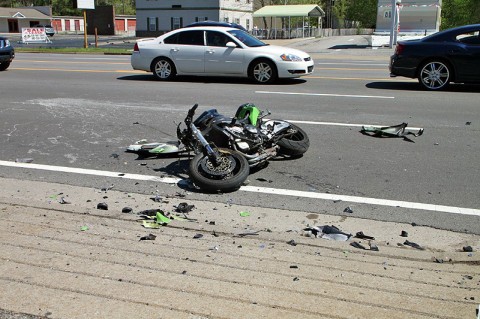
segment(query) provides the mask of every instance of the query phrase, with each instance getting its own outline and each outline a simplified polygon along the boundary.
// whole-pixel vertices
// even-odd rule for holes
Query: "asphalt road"
[[[480,115],[478,108],[479,86],[453,86],[446,92],[426,92],[421,90],[416,81],[402,78],[389,78],[388,69],[389,50],[356,49],[347,38],[326,49],[314,41],[295,44],[314,56],[316,70],[312,76],[271,85],[256,85],[244,79],[183,77],[173,82],[158,82],[149,74],[131,70],[128,56],[18,54],[8,71],[0,73],[0,139],[2,146],[0,153],[0,176],[20,179],[49,181],[98,188],[113,184],[116,190],[149,194],[161,194],[186,191],[184,187],[156,181],[141,181],[127,178],[107,177],[105,171],[153,176],[185,178],[186,159],[164,158],[139,158],[134,154],[124,152],[126,146],[143,138],[153,141],[175,140],[175,122],[182,121],[191,105],[199,103],[199,111],[214,107],[226,115],[233,115],[239,104],[251,102],[272,112],[272,117],[295,121],[310,135],[311,147],[304,157],[291,161],[272,161],[268,167],[252,174],[247,188],[233,193],[213,195],[194,193],[190,197],[202,200],[267,207],[306,211],[410,223],[479,234],[480,170],[478,164]],[[426,130],[421,137],[412,137],[414,143],[398,138],[376,138],[363,135],[359,132],[362,124],[393,125],[404,122]],[[96,176],[83,171],[68,174],[62,169],[51,170],[13,167],[5,164],[23,158],[33,158],[33,164],[97,170]],[[348,205],[354,213],[343,212]]]

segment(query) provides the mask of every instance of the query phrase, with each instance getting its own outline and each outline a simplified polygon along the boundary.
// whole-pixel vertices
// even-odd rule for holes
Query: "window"
[[[172,17],[171,20],[171,30],[173,30],[178,29],[183,27],[183,18],[179,17]]]
[[[238,18],[236,18],[235,21],[236,24],[240,24],[240,19]]]
[[[473,32],[461,34],[456,37],[457,41],[467,44],[474,45],[480,45],[480,38],[479,31],[475,31]]]
[[[204,44],[204,36],[203,31],[186,31],[182,32],[179,32],[169,37],[164,40],[164,43],[169,44],[191,45],[199,45],[203,46]]]
[[[147,20],[148,27],[148,31],[157,31],[157,18],[155,17],[148,17]]]
[[[207,31],[207,35],[206,37],[208,46],[225,47],[228,42],[234,42],[231,38],[224,34],[220,32],[212,31]]]
[[[249,30],[250,30],[250,20],[248,19],[246,19],[246,29]]]
[[[195,22],[207,21],[208,19],[208,17],[195,17]]]
[[[228,17],[224,17],[224,22],[229,23],[229,18]]]

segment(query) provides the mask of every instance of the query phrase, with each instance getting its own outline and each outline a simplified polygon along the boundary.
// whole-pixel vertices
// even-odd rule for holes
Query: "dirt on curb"
[[[102,190],[57,184],[0,178],[0,310],[0,318],[326,318],[474,318],[480,298],[480,254],[480,236],[457,233],[412,225],[372,221],[355,218],[251,207],[190,200],[187,193],[160,194],[156,201],[151,195],[126,193],[109,189]],[[152,209],[180,217],[157,229],[143,228],[139,212]],[[348,241],[335,241],[311,236],[304,228],[324,225],[334,226],[352,236]],[[188,213],[174,212],[182,202],[195,207]],[[360,232],[375,239],[353,237]],[[473,251],[463,251],[469,245]]]

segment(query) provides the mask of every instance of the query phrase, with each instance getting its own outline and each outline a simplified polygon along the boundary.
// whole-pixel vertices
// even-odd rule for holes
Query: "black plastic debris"
[[[196,234],[192,237],[195,239],[199,239],[203,237],[203,234]]]
[[[379,250],[378,246],[371,242],[369,242],[369,246],[371,251],[379,251]]]
[[[176,211],[184,214],[189,212],[195,207],[194,205],[190,205],[185,202],[181,202],[183,203],[179,203],[176,207]]]
[[[33,158],[17,158],[15,161],[15,162],[20,163],[31,163],[33,162]]]
[[[59,203],[62,204],[70,204],[72,203],[68,201],[65,199],[66,198],[62,196],[59,200]]]
[[[140,241],[145,240],[155,240],[157,236],[153,234],[150,233],[150,234],[146,236],[142,236],[140,239]]]
[[[404,123],[397,125],[384,127],[376,126],[362,126],[361,133],[365,135],[376,137],[399,137],[405,140],[411,142],[415,142],[406,136],[408,135],[412,135],[416,137],[423,135],[424,129],[422,128],[414,130],[407,128],[408,123]]]
[[[290,269],[298,269],[298,266],[296,265],[292,265],[291,264]]]
[[[467,125],[471,125],[471,123],[472,122],[468,121],[464,124]]]
[[[351,246],[359,249],[366,250],[367,248],[360,243],[355,241],[350,243]]]
[[[138,215],[150,217],[155,217],[158,211],[159,212],[163,212],[163,210],[159,209],[147,209],[149,210],[144,210],[137,213]]]
[[[106,202],[102,202],[97,204],[97,209],[102,210],[108,210],[108,204],[104,203]]]
[[[120,155],[119,157],[119,154],[113,153],[110,155],[110,157],[115,159],[119,159]]]
[[[296,241],[292,239],[293,240],[291,240],[286,243],[292,246],[296,246],[297,245]]]
[[[258,181],[272,183],[273,181],[272,180],[268,180],[264,178],[257,178],[256,180]]]
[[[353,213],[353,212],[352,208],[348,206],[349,207],[347,207],[342,211],[345,213],[349,213],[349,214]]]
[[[113,189],[114,187],[113,183],[112,185],[103,187],[102,186],[101,191],[107,192],[109,190]]]
[[[400,236],[403,237],[408,237],[408,232],[402,230]]]
[[[122,209],[122,213],[132,213],[133,211],[133,209],[129,207],[125,207],[123,208]]]
[[[316,226],[305,228],[304,231],[305,232],[310,235],[311,234],[312,236],[330,240],[341,241],[347,241],[351,236],[352,238],[352,234],[348,234],[343,232],[335,226],[323,225],[325,226]]]
[[[463,249],[464,252],[473,252],[473,248],[470,246],[464,246]]]
[[[372,236],[369,236],[364,234],[363,231],[359,231],[361,232],[357,232],[355,236],[353,237],[361,239],[375,240],[376,239]]]
[[[425,248],[421,247],[419,244],[406,240],[403,244],[414,248],[417,249],[421,250],[425,250]]]

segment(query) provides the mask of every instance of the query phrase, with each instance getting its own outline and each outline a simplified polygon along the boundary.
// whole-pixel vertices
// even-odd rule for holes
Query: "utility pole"
[[[399,32],[399,18],[400,14],[399,12],[399,8],[401,4],[401,0],[392,0],[392,4],[391,17],[392,21],[390,33],[390,41],[389,48],[393,48],[394,45],[396,45],[398,32]]]

